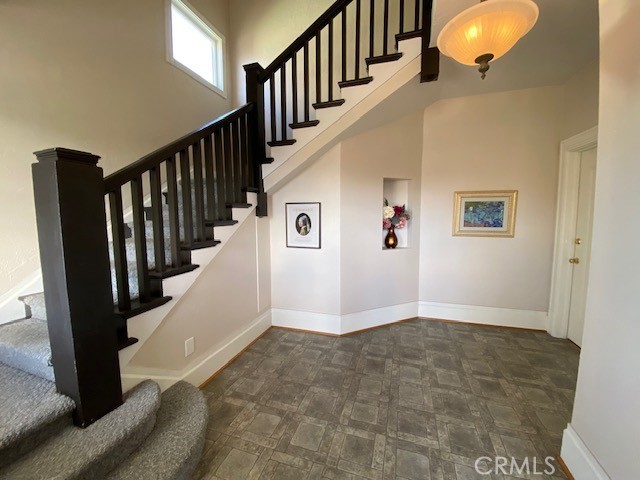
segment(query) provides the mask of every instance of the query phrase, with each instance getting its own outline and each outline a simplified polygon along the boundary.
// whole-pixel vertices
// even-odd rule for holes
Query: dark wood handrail
[[[112,192],[150,170],[158,165],[168,158],[185,149],[209,135],[219,128],[237,119],[243,115],[252,111],[254,107],[254,103],[248,103],[221,116],[173,142],[164,146],[133,163],[111,174],[104,178],[105,193]]]
[[[304,47],[304,45],[315,37],[317,33],[327,26],[330,21],[341,13],[343,9],[347,7],[354,0],[338,0],[333,4],[308,28],[287,48],[267,67],[263,71],[259,78],[262,83],[266,82],[277,70],[297,52]]]

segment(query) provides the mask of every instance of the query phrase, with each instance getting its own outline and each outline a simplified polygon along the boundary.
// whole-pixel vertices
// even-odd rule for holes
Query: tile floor
[[[552,476],[522,474],[481,476],[473,468],[478,457],[512,456],[518,459],[558,455],[562,432],[570,419],[580,351],[568,341],[555,339],[544,333],[421,320],[416,320],[339,338],[273,328],[204,388],[210,406],[210,420],[204,455],[195,478],[232,480],[263,479],[368,479],[445,480],[533,478],[566,478],[559,472]]]

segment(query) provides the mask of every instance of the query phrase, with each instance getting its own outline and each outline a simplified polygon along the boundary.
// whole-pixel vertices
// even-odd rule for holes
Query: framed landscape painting
[[[288,248],[304,248],[321,249],[320,203],[315,202],[313,203],[286,203],[286,243]]]
[[[504,237],[514,237],[515,231],[515,224],[518,192],[514,190],[507,190],[503,191],[489,191],[455,192],[454,197],[454,209],[453,236],[481,236]]]

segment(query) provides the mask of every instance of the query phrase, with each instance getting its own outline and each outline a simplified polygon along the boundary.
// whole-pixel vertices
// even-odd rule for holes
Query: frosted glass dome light
[[[518,40],[528,33],[535,24],[539,15],[539,7],[531,0],[482,0],[479,4],[472,6],[455,17],[444,27],[439,36],[437,42],[438,49],[445,55],[453,58],[464,65],[479,65],[483,80],[490,67],[489,62],[500,58],[514,46]]]

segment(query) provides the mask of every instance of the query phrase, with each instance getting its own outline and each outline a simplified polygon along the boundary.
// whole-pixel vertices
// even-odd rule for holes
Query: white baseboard
[[[499,326],[523,328],[541,330],[547,330],[547,312],[490,307],[427,302],[419,302],[419,317],[424,318],[429,318],[490,325]]]
[[[418,302],[412,302],[410,303],[402,304],[373,309],[360,312],[342,315],[342,326],[341,333],[345,334],[398,322],[399,321],[418,317]]]
[[[273,326],[303,330],[314,332],[337,335],[342,335],[366,329],[393,323],[403,320],[417,317],[418,309],[418,302],[409,303],[373,309],[349,314],[339,315],[272,308],[272,318]]]
[[[181,372],[169,371],[125,369],[125,373],[121,374],[123,391],[127,391],[142,381],[149,379],[157,382],[163,391],[179,381],[184,380],[196,386],[200,386],[214,374],[220,370],[266,331],[271,327],[271,311],[267,310],[237,335],[226,342],[195,365]]]
[[[610,478],[573,428],[570,423],[564,431],[561,452],[561,457],[568,469],[576,480],[610,480]]]
[[[341,316],[337,315],[273,308],[271,311],[273,326],[296,329],[305,330],[314,332],[332,334],[337,335],[341,334]]]

